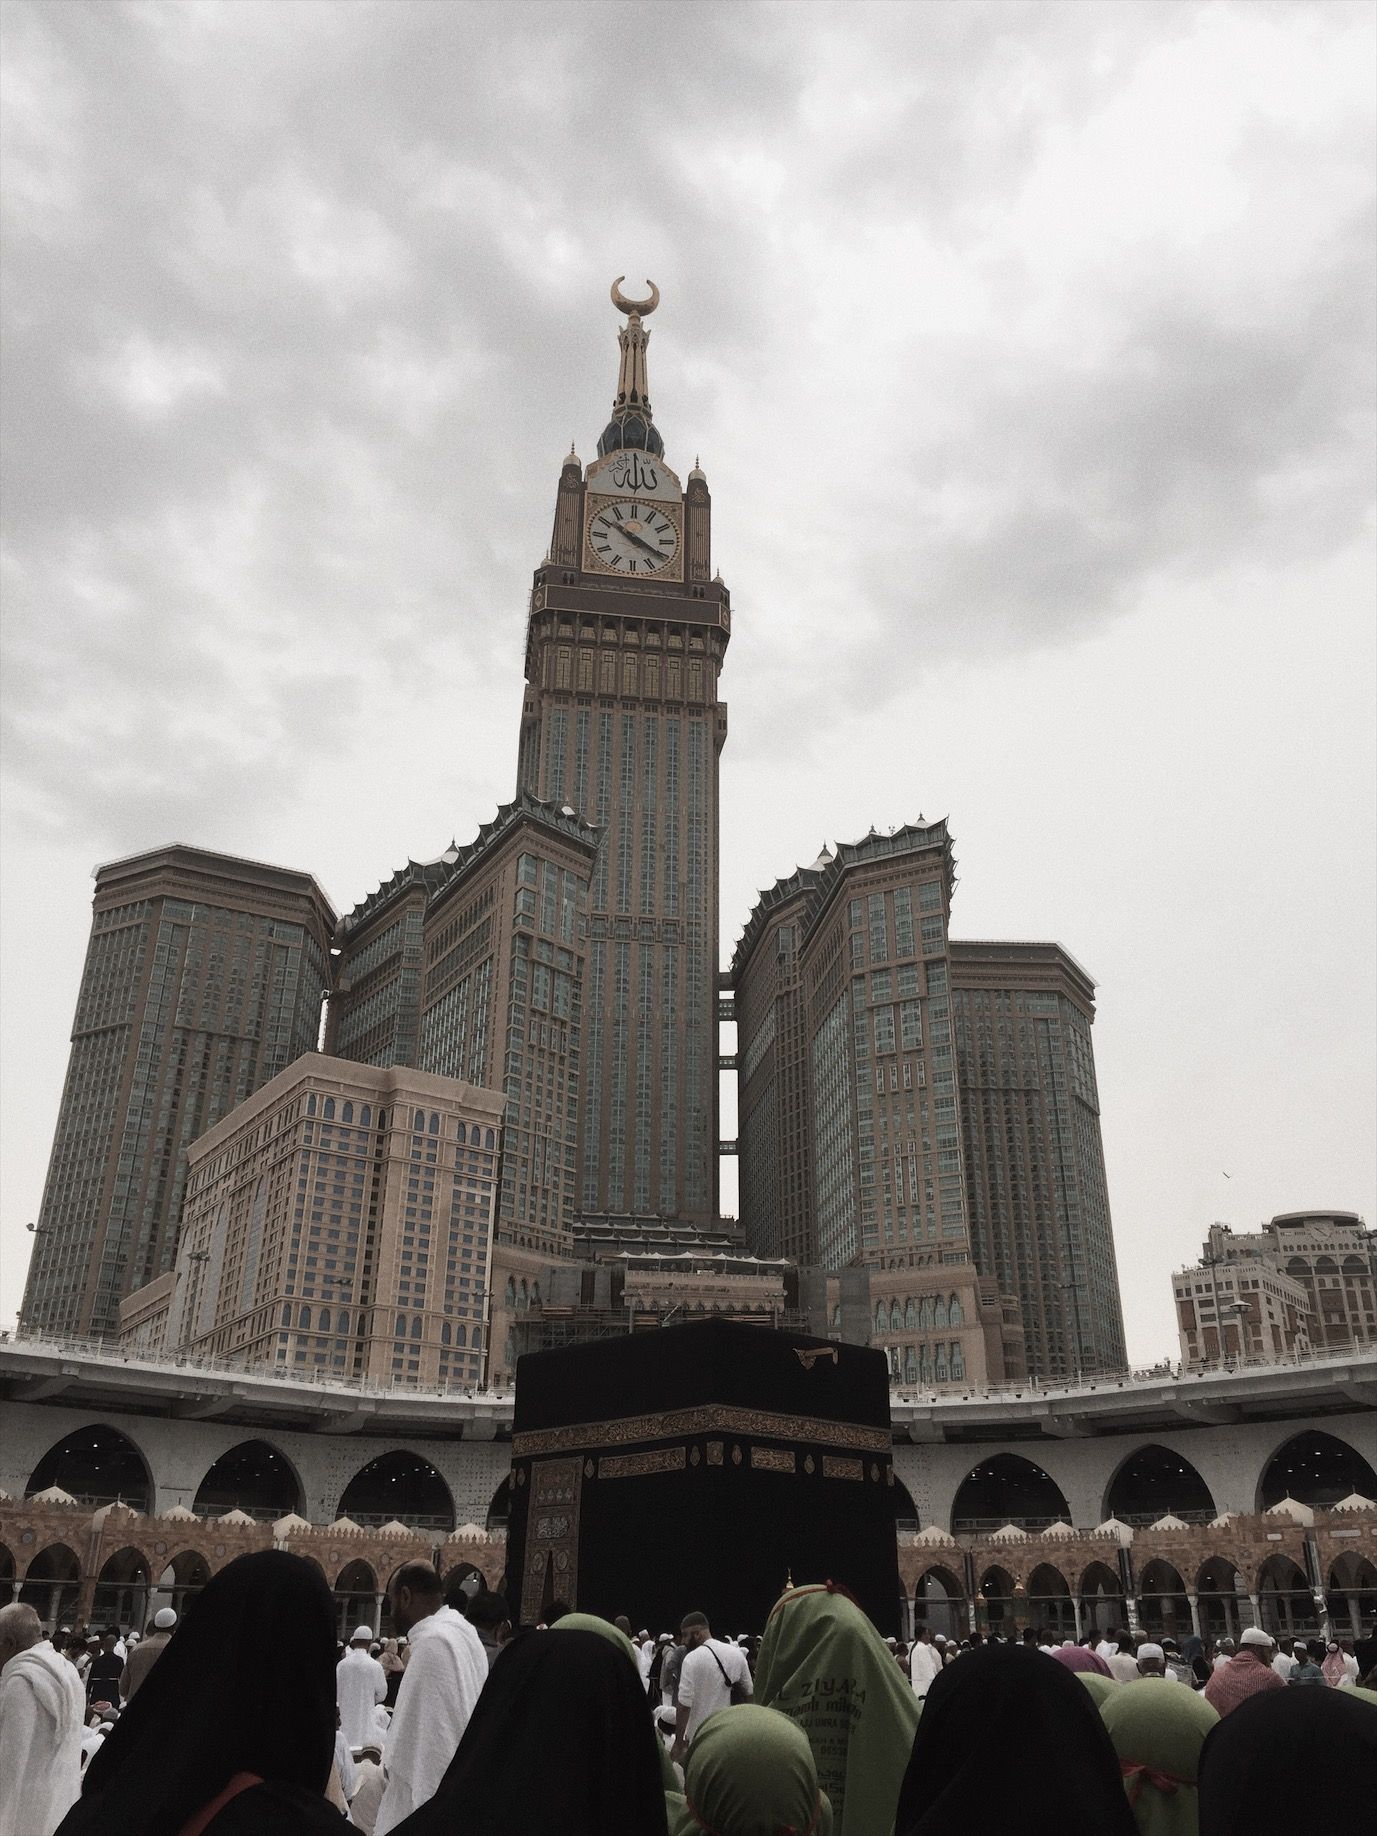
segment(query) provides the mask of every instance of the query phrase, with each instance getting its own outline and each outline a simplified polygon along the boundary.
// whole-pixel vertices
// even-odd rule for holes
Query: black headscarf
[[[1000,1645],[965,1652],[931,1682],[899,1798],[895,1836],[937,1836],[958,1829],[1019,1832],[1019,1836],[1136,1836],[1136,1825],[1125,1794],[1118,1759],[1090,1692],[1072,1671],[1043,1654]]]
[[[239,1556],[213,1577],[187,1609],[183,1623],[85,1770],[81,1797],[59,1827],[59,1836],[172,1836],[218,1794],[237,1772],[254,1773],[273,1786],[261,1806],[260,1827],[270,1830],[266,1799],[278,1800],[295,1788],[322,1806],[333,1756],[336,1720],[335,1643],[331,1594],[317,1567],[302,1558],[277,1550]],[[306,1828],[308,1801],[289,1828]]]
[[[530,1630],[505,1645],[496,1660],[455,1755],[433,1799],[397,1826],[395,1836],[533,1836],[666,1836],[666,1807],[658,1749],[648,1700],[636,1670],[619,1648],[595,1632]]]
[[[1263,1836],[1295,1830],[1299,1807],[1313,1804],[1323,1829],[1354,1831],[1370,1828],[1377,1799],[1377,1707],[1341,1689],[1311,1687],[1262,1692],[1243,1701],[1212,1728],[1202,1750],[1199,1774],[1199,1821],[1201,1836]]]

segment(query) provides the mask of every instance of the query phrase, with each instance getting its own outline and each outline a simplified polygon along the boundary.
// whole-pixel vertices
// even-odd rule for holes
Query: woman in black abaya
[[[459,1746],[435,1796],[395,1828],[399,1836],[625,1836],[666,1836],[667,1816],[658,1745],[648,1700],[636,1669],[621,1650],[596,1632],[558,1630],[525,1632],[501,1649]]]
[[[1123,1787],[1118,1757],[1092,1697],[1075,1673],[1042,1653],[1001,1645],[966,1652],[931,1682],[898,1801],[895,1836],[945,1836],[953,1830],[1016,1832],[1021,1836],[1136,1836],[1136,1824]]]
[[[80,1798],[59,1827],[57,1836],[280,1836],[339,1836],[341,1817],[323,1796],[331,1770],[336,1720],[333,1603],[324,1579],[311,1563],[282,1551],[264,1551],[239,1557],[214,1576],[186,1610],[184,1621],[86,1769]]]
[[[1319,1826],[1327,1831],[1358,1831],[1371,1826],[1377,1799],[1377,1706],[1343,1689],[1306,1687],[1263,1692],[1247,1699],[1220,1720],[1205,1739],[1199,1765],[1199,1824],[1201,1836],[1289,1836],[1307,1819],[1303,1807],[1313,1803]]]

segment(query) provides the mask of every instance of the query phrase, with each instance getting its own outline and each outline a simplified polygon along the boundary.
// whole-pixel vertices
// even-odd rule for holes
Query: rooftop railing
[[[228,1378],[291,1391],[310,1390],[345,1402],[354,1397],[511,1403],[513,1388],[454,1383],[444,1386],[423,1386],[401,1381],[342,1377],[181,1353],[165,1357],[123,1352],[99,1339],[24,1333],[0,1335],[0,1356],[6,1349],[88,1360],[166,1376],[181,1372]],[[1240,1373],[1333,1368],[1377,1356],[1376,1346],[1367,1342],[1342,1348],[1324,1347],[1278,1356],[1253,1356],[1193,1367],[1167,1362],[1150,1369],[1088,1375],[1078,1381],[1031,1379],[981,1387],[959,1379],[938,1388],[891,1382],[891,1398],[895,1404],[928,1406],[967,1401],[1000,1402],[1081,1398],[1148,1389],[1185,1380],[1220,1378]],[[796,1318],[790,1314],[785,1322],[792,1328]],[[558,1322],[566,1331],[571,1322]]]

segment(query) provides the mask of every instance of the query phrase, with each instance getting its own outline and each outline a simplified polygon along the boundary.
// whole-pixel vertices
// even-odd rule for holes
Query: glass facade
[[[1093,986],[1055,945],[957,945],[954,1002],[969,1199],[978,1265],[1021,1303],[1031,1373],[1065,1380],[1124,1368],[1125,1350],[1101,1139],[1089,1009]]]
[[[173,1266],[190,1143],[319,1041],[333,915],[309,877],[178,848],[125,861],[98,873],[93,925],[73,1027],[71,1053],[22,1314],[28,1328],[82,1335],[114,1334],[120,1299]]]
[[[717,1211],[717,675],[726,635],[656,617],[657,601],[648,590],[625,593],[626,615],[564,621],[552,614],[532,616],[527,726],[520,757],[540,774],[525,790],[554,802],[572,796],[579,813],[604,829],[588,898],[586,996],[583,1007],[584,1073],[578,1131],[578,1204],[584,1215],[656,1215],[711,1224]]]

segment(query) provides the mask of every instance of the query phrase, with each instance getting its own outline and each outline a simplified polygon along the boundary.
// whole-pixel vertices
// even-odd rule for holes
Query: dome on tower
[[[632,412],[619,419],[615,418],[609,422],[599,439],[597,449],[599,457],[606,457],[609,453],[626,448],[646,451],[657,457],[663,457],[664,443],[659,431],[647,417]]]

